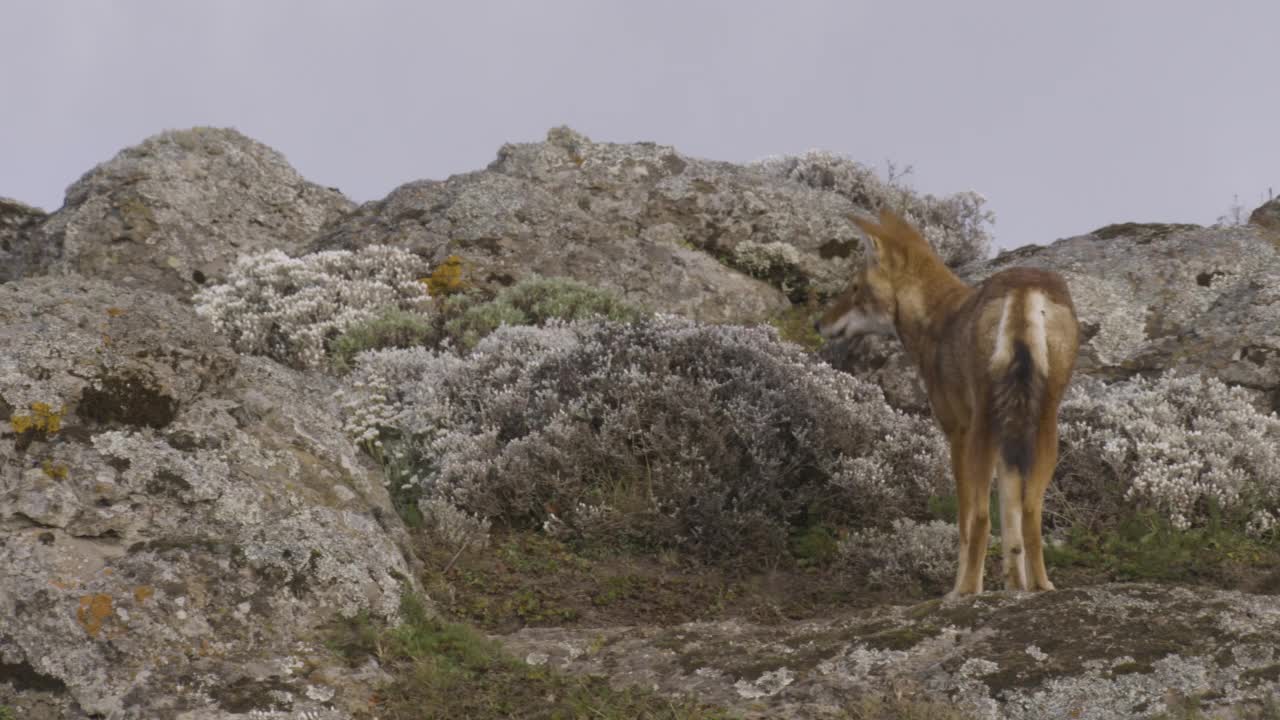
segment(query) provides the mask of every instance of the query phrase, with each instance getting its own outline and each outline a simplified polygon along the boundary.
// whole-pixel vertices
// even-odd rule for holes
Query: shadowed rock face
[[[44,222],[35,237],[56,270],[107,279],[118,284],[186,297],[203,284],[220,280],[237,254],[273,248],[295,253],[320,229],[352,208],[353,204],[336,191],[303,180],[279,153],[230,129],[196,128],[162,133],[123,151],[86,174],[68,189],[64,205]]]
[[[949,699],[979,718],[1078,718],[1108,720],[1160,714],[1171,697],[1205,694],[1207,706],[1261,703],[1280,688],[1280,610],[1270,598],[1227,592],[1141,585],[1114,585],[1033,595],[996,593],[954,602],[932,601],[909,607],[886,607],[823,621],[763,626],[745,622],[693,623],[668,628],[526,629],[501,640],[517,657],[565,670],[606,676],[614,686],[640,685],[671,693],[693,693],[707,701],[721,703],[749,718],[819,718],[870,692]]]
[[[412,574],[400,545],[405,537],[378,476],[342,434],[329,397],[334,388],[325,378],[296,373],[261,358],[240,358],[189,309],[167,295],[135,291],[68,274],[0,284],[0,496],[0,679],[27,693],[22,708],[50,707],[50,717],[170,718],[198,708],[314,710],[350,690],[349,671],[328,667],[314,633],[319,624],[364,610],[383,617],[395,616],[403,585]]]
[[[0,282],[6,282],[37,272],[42,272],[47,262],[41,247],[34,242],[32,235],[36,226],[48,216],[45,212],[10,199],[0,197]]]

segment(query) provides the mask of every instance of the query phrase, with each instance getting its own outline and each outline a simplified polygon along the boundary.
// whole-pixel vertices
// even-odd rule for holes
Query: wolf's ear
[[[856,215],[850,214],[849,219],[863,232],[863,243],[864,255],[868,263],[877,264],[884,262],[887,258],[887,245],[884,239],[885,231],[880,225],[869,219]]]

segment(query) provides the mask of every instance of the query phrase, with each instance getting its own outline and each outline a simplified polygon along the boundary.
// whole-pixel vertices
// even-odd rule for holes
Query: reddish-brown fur
[[[1010,589],[1052,590],[1044,567],[1041,524],[1043,498],[1057,462],[1057,411],[1074,366],[1078,345],[1078,326],[1068,288],[1059,274],[1034,268],[1014,268],[998,272],[976,287],[969,286],[952,273],[915,229],[895,214],[884,211],[877,222],[852,218],[867,236],[867,264],[818,323],[818,329],[829,338],[879,332],[896,334],[921,374],[935,417],[948,439],[959,505],[960,553],[954,595],[981,592],[986,539],[990,533],[989,502],[991,477],[999,470],[1005,586]]]

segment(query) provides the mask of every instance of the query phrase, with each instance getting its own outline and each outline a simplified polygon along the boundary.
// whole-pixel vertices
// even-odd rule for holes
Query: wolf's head
[[[866,334],[895,335],[895,326],[899,313],[899,290],[911,277],[915,258],[921,257],[937,258],[929,245],[915,229],[898,215],[888,210],[882,210],[878,222],[856,216],[849,217],[864,233],[864,265],[855,274],[848,289],[835,300],[815,325],[819,333],[829,339],[847,339]]]

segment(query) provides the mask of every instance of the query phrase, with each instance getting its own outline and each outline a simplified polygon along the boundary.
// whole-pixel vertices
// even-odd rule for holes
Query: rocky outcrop
[[[1254,227],[1212,227],[1131,223],[1111,226],[1045,246],[1031,246],[1006,253],[966,273],[969,279],[978,280],[999,269],[1022,264],[1061,271],[1069,283],[1084,333],[1078,372],[1109,378],[1157,374],[1168,369],[1198,371],[1255,391],[1263,408],[1280,409],[1280,249]]]
[[[5,282],[42,271],[46,260],[40,246],[35,244],[31,236],[34,228],[48,216],[41,210],[7,198],[0,198],[0,282]]]
[[[1249,217],[1249,223],[1273,232],[1280,232],[1280,198],[1274,198],[1254,209]]]
[[[356,210],[339,193],[303,181],[279,154],[228,129],[163,132],[92,170],[69,189],[65,206],[53,214],[0,200],[0,615],[0,707],[25,718],[129,718],[350,717],[382,677],[376,665],[350,670],[322,646],[317,627],[358,611],[390,619],[415,573],[405,534],[377,470],[343,435],[331,399],[338,381],[237,354],[183,303],[199,285],[219,281],[239,253],[399,245],[437,262],[458,254],[466,282],[493,290],[530,274],[573,277],[653,308],[709,321],[755,322],[842,287],[861,250],[846,214],[862,208],[863,175],[822,154],[797,163],[743,166],[689,158],[664,145],[597,143],[562,127],[543,142],[505,146],[488,169],[439,181],[416,181]],[[953,603],[880,608],[828,620],[765,626],[739,621],[671,627],[525,630],[503,641],[530,661],[676,692],[693,692],[751,716],[810,718],[860,693],[881,691],[953,699],[983,717],[1124,717],[1163,710],[1170,690],[1223,706],[1250,702],[1277,691],[1280,618],[1272,602],[1234,592],[1109,585],[1027,597],[998,593]],[[966,265],[961,274],[974,281],[1013,264],[1048,267],[1068,276],[1085,331],[1080,373],[1107,380],[1188,368],[1252,389],[1263,407],[1280,409],[1280,247],[1271,234],[1274,201],[1255,212],[1251,228],[1126,224]],[[867,340],[839,361],[880,384],[895,406],[927,412],[916,375],[892,340]],[[977,200],[946,212],[981,227]],[[956,242],[955,261],[981,254],[982,242]]]
[[[341,193],[304,181],[278,152],[229,129],[198,128],[161,133],[123,151],[86,174],[68,189],[64,206],[50,216],[36,236],[46,253],[57,258],[55,269],[109,280],[122,286],[155,290],[186,298],[203,284],[219,281],[239,253],[270,249],[297,252],[326,225],[354,207]]]
[[[362,611],[391,618],[413,573],[402,546],[405,536],[378,474],[343,435],[330,400],[334,387],[325,378],[300,374],[260,358],[239,358],[193,311],[172,297],[63,274],[0,284],[0,474],[0,701],[26,718],[240,717],[251,711],[321,712],[365,702],[371,679],[353,681],[345,667],[333,667],[315,633],[321,624]]]
[[[1061,718],[1104,720],[1157,716],[1181,698],[1198,698],[1202,709],[1259,707],[1280,689],[1280,610],[1272,598],[1231,592],[1144,585],[1113,585],[1040,594],[992,593],[965,600],[882,607],[834,619],[775,625],[733,621],[673,626],[573,629],[526,629],[501,639],[507,648],[530,663],[606,677],[613,686],[641,686],[672,694],[693,694],[702,701],[721,704],[747,718],[814,718],[843,716],[838,712],[868,694],[880,693],[907,699],[943,700],[983,720]]]
[[[799,299],[812,286],[828,293],[844,284],[851,259],[859,252],[854,228],[845,217],[855,207],[839,194],[815,189],[750,167],[690,158],[662,145],[596,143],[566,128],[552,129],[544,143],[506,145],[488,169],[439,181],[417,181],[398,188],[385,199],[361,207],[318,240],[312,249],[351,249],[365,244],[389,243],[408,248],[437,262],[456,254],[469,264],[468,277],[481,286],[497,288],[531,274],[568,276],[620,292],[629,301],[707,321],[761,321],[787,307],[783,290],[734,269],[735,254],[745,244],[787,243],[800,250],[778,274],[797,278],[788,290]]]

